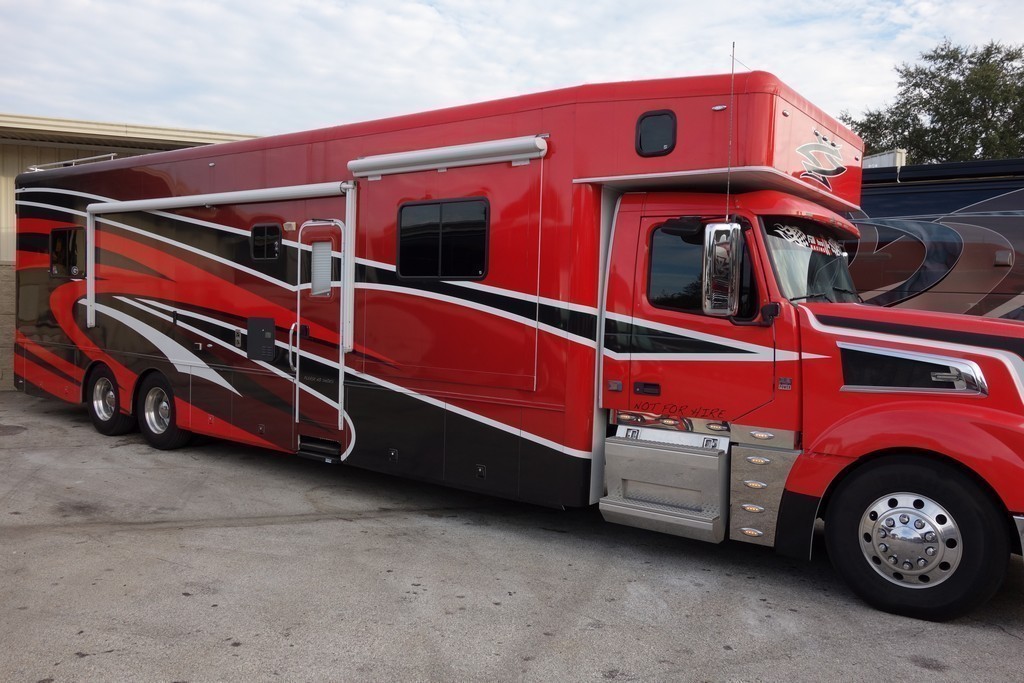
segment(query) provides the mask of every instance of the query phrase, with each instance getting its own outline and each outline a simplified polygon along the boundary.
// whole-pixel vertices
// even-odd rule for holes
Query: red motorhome
[[[808,558],[819,518],[835,568],[865,600],[883,609],[937,620],[960,614],[994,594],[1024,533],[1024,346],[1020,324],[858,305],[841,243],[858,232],[840,213],[855,210],[860,192],[860,139],[768,73],[752,73],[585,86],[361,124],[24,174],[17,179],[18,212],[16,382],[25,393],[84,403],[99,432],[118,435],[136,427],[155,448],[178,448],[196,433],[550,506],[598,505],[607,520],[714,542],[732,538]]]

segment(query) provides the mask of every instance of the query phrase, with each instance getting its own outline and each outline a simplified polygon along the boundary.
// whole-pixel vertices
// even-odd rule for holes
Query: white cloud
[[[0,111],[18,113],[270,134],[368,119],[590,82],[648,78],[728,71],[731,42],[744,65],[774,72],[831,114],[879,106],[896,95],[895,64],[912,60],[947,36],[956,43],[1016,42],[1024,19],[1024,3],[1004,1],[905,0],[901,2],[801,1],[729,3],[631,1],[455,0],[228,0],[217,3],[206,0],[50,0],[46,2],[0,0]]]

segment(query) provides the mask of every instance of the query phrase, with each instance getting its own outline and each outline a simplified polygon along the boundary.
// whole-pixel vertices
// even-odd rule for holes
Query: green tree
[[[839,118],[864,139],[868,154],[904,147],[912,164],[1024,157],[1024,46],[1009,46],[993,41],[981,47],[954,45],[947,39],[929,52],[922,53],[919,63],[898,65],[899,86],[896,102],[890,106],[866,110],[862,118],[856,119],[844,111]]]

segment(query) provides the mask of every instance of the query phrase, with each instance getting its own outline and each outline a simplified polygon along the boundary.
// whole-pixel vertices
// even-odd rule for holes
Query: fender
[[[873,453],[928,451],[945,456],[959,463],[987,482],[1010,513],[1018,514],[1024,510],[1024,490],[1018,484],[1024,477],[1024,435],[1021,416],[981,405],[971,406],[961,402],[944,404],[932,397],[929,401],[905,401],[876,405],[854,413],[834,424],[813,440],[804,455],[798,458],[787,481],[787,490],[821,498],[844,468],[841,464]]]

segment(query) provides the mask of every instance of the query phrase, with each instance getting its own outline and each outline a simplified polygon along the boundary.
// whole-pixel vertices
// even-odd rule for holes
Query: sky
[[[1024,3],[1019,0],[893,0],[889,2],[849,2],[842,0],[725,1],[527,0],[0,0],[0,113],[29,115],[265,135],[324,127],[588,83],[729,72],[734,42],[738,70],[769,70],[827,112],[854,114],[894,102],[897,88],[896,64],[914,61],[945,38],[962,45],[1024,42]]]

